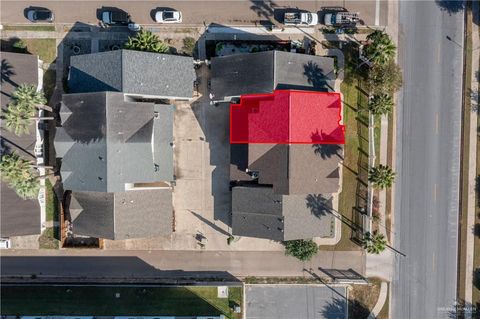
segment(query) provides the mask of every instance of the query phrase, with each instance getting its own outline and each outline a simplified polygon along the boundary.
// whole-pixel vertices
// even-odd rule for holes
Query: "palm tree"
[[[370,168],[368,176],[368,180],[376,187],[380,189],[383,189],[391,187],[395,179],[395,172],[388,166],[380,164],[379,166],[373,167]]]
[[[362,244],[363,248],[367,250],[368,253],[375,254],[379,254],[383,251],[384,251],[387,245],[387,242],[384,235],[382,234],[377,233],[377,231],[374,231],[372,235],[370,232],[367,232],[362,240]]]
[[[1,157],[0,166],[1,179],[9,184],[9,186],[15,190],[18,195],[24,199],[30,198],[32,199],[37,197],[40,186],[38,173],[33,168],[30,162],[22,158],[13,152],[12,154],[6,154]]]
[[[373,113],[371,114],[378,115],[384,115],[389,113],[392,111],[394,104],[393,98],[391,95],[387,94],[377,94],[379,95],[375,95],[369,100],[368,107],[369,111]]]
[[[17,135],[29,134],[29,127],[33,122],[35,120],[53,120],[53,117],[36,117],[37,109],[41,109],[47,111],[52,112],[52,108],[44,104],[47,102],[43,92],[37,90],[35,86],[27,84],[22,84],[15,89],[15,90],[12,94],[12,100],[3,114],[3,117],[7,130],[13,132]]]
[[[364,50],[364,56],[371,62],[375,64],[385,64],[390,61],[395,57],[396,51],[396,47],[390,37],[383,31],[377,30],[367,36],[367,40],[369,41]]]
[[[19,136],[25,134],[29,134],[29,128],[35,120],[53,120],[53,117],[36,117],[35,115],[36,111],[35,107],[24,102],[18,104],[13,102],[8,105],[7,109],[3,113],[3,119],[5,122],[5,126],[7,130]]]
[[[160,53],[168,53],[170,49],[167,45],[160,40],[158,36],[154,34],[150,31],[141,29],[141,31],[137,33],[134,37],[129,37],[127,41],[124,46],[126,50],[127,49],[140,51]]]

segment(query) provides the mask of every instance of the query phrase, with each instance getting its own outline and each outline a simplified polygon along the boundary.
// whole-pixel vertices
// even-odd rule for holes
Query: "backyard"
[[[100,286],[8,286],[2,285],[1,290],[1,315],[76,315],[113,316],[117,315],[142,316],[208,316],[218,316],[222,314],[229,318],[241,318],[241,314],[235,314],[232,309],[236,305],[242,306],[242,287],[229,287],[229,298],[217,298],[217,286],[148,287]]]

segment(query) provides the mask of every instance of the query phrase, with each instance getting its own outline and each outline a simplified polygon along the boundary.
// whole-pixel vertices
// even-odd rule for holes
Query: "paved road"
[[[120,8],[130,13],[134,21],[141,24],[150,24],[154,22],[151,16],[151,10],[160,7],[167,7],[174,8],[183,12],[183,23],[199,25],[208,24],[212,22],[231,25],[238,25],[251,24],[255,21],[272,19],[276,8],[278,13],[283,8],[296,8],[317,12],[324,6],[341,6],[353,11],[358,11],[367,25],[374,25],[377,11],[380,25],[385,25],[387,17],[387,5],[385,1],[376,1],[372,0],[364,1],[342,0],[320,1],[273,1],[269,0],[263,1],[236,0],[230,1],[209,0],[205,1],[200,0],[180,1],[124,1],[120,0],[114,1],[82,1],[70,0],[54,1],[32,0],[1,0],[2,9],[0,17],[3,24],[16,23],[28,23],[24,16],[24,9],[30,6],[46,7],[54,11],[57,23],[70,23],[79,22],[96,24],[98,21],[96,17],[97,9],[104,7],[115,7]]]
[[[398,118],[397,161],[398,178],[397,182],[395,227],[396,231],[396,245],[407,257],[398,257],[393,285],[393,318],[445,318],[456,300],[457,264],[457,238],[459,193],[462,67],[463,53],[463,13],[450,15],[440,10],[433,1],[400,1],[400,59],[404,72],[404,88],[400,95]]]
[[[185,251],[114,251],[84,250],[39,251],[18,250],[2,252],[0,262],[1,276],[29,276],[33,274],[45,276],[102,278],[139,278],[192,276],[210,276],[214,274],[221,277],[236,276],[302,276],[307,274],[302,270],[311,268],[317,274],[322,274],[317,268],[333,269],[331,268],[346,269],[351,268],[361,274],[365,273],[364,266],[365,262],[363,253],[359,251],[345,252],[321,252],[309,262],[303,263],[292,257],[285,256],[283,252],[237,252]]]

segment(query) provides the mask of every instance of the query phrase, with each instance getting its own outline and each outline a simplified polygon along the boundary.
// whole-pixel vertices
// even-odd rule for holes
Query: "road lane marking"
[[[437,111],[436,115],[435,124],[435,131],[437,135],[439,132],[439,115]]]
[[[437,184],[434,184],[433,194],[433,198],[435,202],[437,198]]]
[[[440,44],[437,48],[437,64],[440,64],[440,59],[441,53]]]
[[[432,270],[435,271],[436,265],[435,253],[433,253],[432,258]]]

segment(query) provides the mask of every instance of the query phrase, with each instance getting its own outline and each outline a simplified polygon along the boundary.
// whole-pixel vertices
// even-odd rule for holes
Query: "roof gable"
[[[77,93],[88,92],[117,91],[130,94],[168,98],[189,99],[193,97],[193,85],[196,77],[193,65],[193,58],[189,57],[129,50],[118,50],[75,56],[71,56],[71,62],[69,78],[69,86],[72,92]]]

